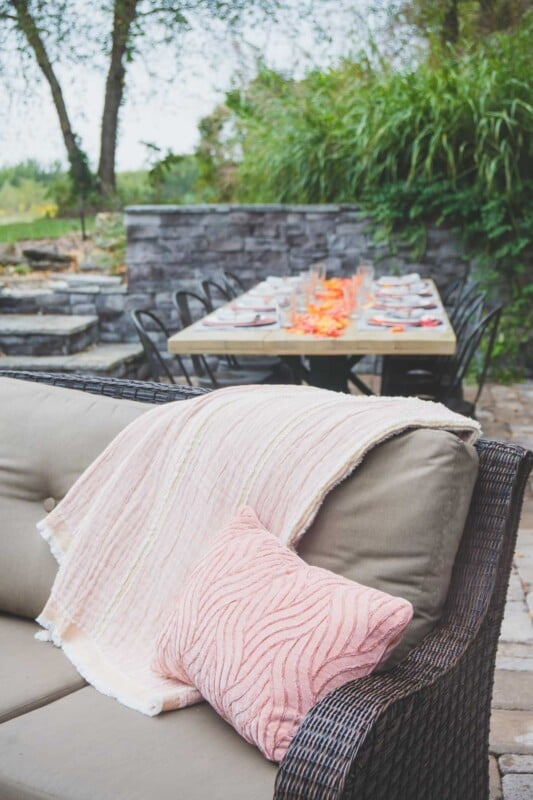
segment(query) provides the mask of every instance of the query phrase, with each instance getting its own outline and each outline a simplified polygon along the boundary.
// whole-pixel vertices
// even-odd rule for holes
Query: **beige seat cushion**
[[[37,533],[35,525],[64,495],[77,478],[124,426],[154,406],[129,401],[107,398],[32,382],[0,378],[0,610],[32,618],[39,614],[47,600],[57,567],[48,545]]]
[[[478,458],[474,448],[461,442],[455,435],[442,431],[421,429],[408,432],[388,440],[372,450],[358,469],[326,498],[314,523],[301,541],[299,553],[308,563],[325,568],[361,583],[409,600],[414,606],[414,617],[401,643],[393,652],[385,667],[396,663],[431,630],[440,617],[447,594],[455,556],[464,527],[478,470]]]
[[[86,685],[84,681],[62,652],[53,646],[36,641],[33,635],[40,630],[38,625],[27,620],[0,614],[0,722],[30,711],[64,696]]]
[[[272,799],[277,768],[246,742],[205,703],[151,718],[126,708],[88,687],[48,706],[0,726],[0,797],[4,800],[32,800],[51,797],[61,800],[258,800]]]

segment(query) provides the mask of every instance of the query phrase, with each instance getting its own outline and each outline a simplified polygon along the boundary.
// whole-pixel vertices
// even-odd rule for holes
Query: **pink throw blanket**
[[[436,404],[409,398],[354,397],[308,387],[254,386],[223,389],[192,400],[158,406],[129,425],[92,464],[39,527],[60,565],[51,595],[38,621],[81,673],[97,689],[148,715],[196,703],[202,698],[193,687],[157,674],[151,668],[156,643],[174,606],[173,601],[213,534],[228,522],[243,505],[252,506],[262,523],[287,545],[294,545],[312,522],[325,495],[353,470],[370,448],[394,434],[415,426],[452,430],[468,442],[479,436],[479,425]]]

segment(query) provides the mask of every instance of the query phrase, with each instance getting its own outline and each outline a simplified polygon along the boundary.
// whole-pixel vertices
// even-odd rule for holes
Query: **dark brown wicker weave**
[[[80,390],[95,394],[156,404],[191,398],[209,391],[204,389],[192,388],[186,385],[170,385],[146,381],[129,380],[89,375],[79,375],[11,370],[0,370],[0,377],[8,377],[48,384],[68,388]]]
[[[488,741],[490,706],[496,650],[524,490],[533,461],[533,453],[512,445],[483,440],[476,444],[480,458],[480,472],[455,568],[442,622],[406,660],[388,673],[377,674],[348,684],[330,694],[309,712],[280,766],[274,796],[283,800],[345,798],[361,800],[488,800]],[[59,385],[106,395],[159,403],[196,396],[200,390],[129,381],[4,371],[3,375]]]

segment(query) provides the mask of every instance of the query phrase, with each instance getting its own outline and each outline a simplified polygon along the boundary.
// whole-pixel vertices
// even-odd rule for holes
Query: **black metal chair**
[[[131,317],[144,351],[150,369],[151,379],[157,382],[168,382],[172,384],[176,384],[175,376],[170,369],[169,364],[174,360],[177,364],[186,381],[187,385],[192,386],[191,378],[180,355],[169,356],[165,359],[160,351],[157,343],[152,336],[158,333],[163,335],[165,342],[169,338],[170,334],[167,328],[160,318],[153,311],[138,309],[134,309],[131,313]]]
[[[230,291],[232,291],[235,296],[240,293],[244,293],[248,290],[246,286],[240,277],[236,273],[226,270],[225,269],[222,273],[223,278]]]
[[[447,307],[452,308],[459,300],[463,292],[468,280],[468,273],[465,273],[464,275],[448,284],[440,293],[443,304]]]
[[[482,291],[469,296],[461,305],[461,310],[457,313],[453,325],[457,341],[460,343],[467,334],[477,325],[481,318],[485,305],[486,293]]]
[[[208,278],[201,281],[201,286],[210,311],[213,312],[219,305],[230,302],[235,296],[225,284],[224,285],[212,278]],[[223,356],[229,368],[239,369],[240,365],[234,356]]]
[[[381,370],[382,385],[381,394],[402,394],[401,387],[410,384],[411,393],[417,394],[416,388],[413,384],[414,375],[427,373],[438,374],[445,368],[449,357],[438,356],[386,356],[382,359]],[[457,296],[455,308],[450,313],[450,321],[453,325],[459,349],[464,338],[467,337],[480,320],[485,300],[485,292],[474,292],[479,284],[475,284],[460,300]],[[452,313],[455,317],[452,323]]]
[[[474,416],[476,408],[489,368],[502,310],[502,305],[492,310],[473,326],[459,343],[456,354],[450,357],[441,359],[436,370],[418,368],[409,370],[401,375],[384,373],[381,391],[381,395],[400,395],[407,396],[416,395],[441,402],[452,409],[469,416]],[[477,394],[472,402],[465,400],[463,394],[463,382],[472,362],[479,350],[484,339],[484,352],[477,380]]]
[[[454,328],[458,325],[469,305],[478,292],[478,290],[481,282],[477,281],[469,285],[465,285],[462,291],[455,299],[453,306],[448,311],[448,315],[451,323]]]
[[[469,416],[474,416],[477,403],[480,397],[490,365],[503,308],[502,304],[492,310],[475,326],[457,354],[453,359],[455,370],[450,370],[448,376],[444,375],[441,384],[441,390],[436,398],[452,409]],[[463,382],[472,362],[479,352],[483,344],[483,353],[480,368],[477,372],[477,391],[473,401],[466,401],[463,396]]]
[[[230,368],[238,370],[265,371],[277,371],[284,374],[287,382],[294,382],[292,378],[292,373],[288,367],[282,363],[281,358],[270,356],[225,356],[225,360]],[[207,278],[202,281],[201,285],[209,307],[212,312],[218,307],[217,297],[223,303],[230,303],[236,296],[231,288],[212,278]]]
[[[277,374],[271,370],[257,370],[219,366],[216,370],[212,370],[205,355],[193,355],[191,357],[197,380],[201,387],[218,388],[227,386],[276,382]],[[178,290],[174,295],[173,300],[180,316],[182,327],[186,328],[193,324],[196,318],[191,309],[191,302],[195,302],[200,309],[200,317],[211,313],[212,309],[208,300],[197,293],[189,290]]]
[[[212,278],[208,278],[201,281],[201,286],[211,312],[214,311],[219,305],[231,302],[236,295],[225,285]],[[219,302],[217,303],[217,295]]]

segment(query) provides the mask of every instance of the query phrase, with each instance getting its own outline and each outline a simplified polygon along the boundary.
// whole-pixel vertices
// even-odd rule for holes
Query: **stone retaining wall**
[[[353,205],[286,206],[282,205],[208,205],[204,206],[140,206],[127,208],[125,214],[127,234],[127,285],[107,285],[96,276],[94,285],[63,285],[52,282],[48,289],[22,293],[4,291],[0,296],[0,313],[49,313],[96,315],[99,319],[100,341],[109,343],[138,342],[130,317],[132,308],[156,309],[172,329],[178,326],[177,313],[172,302],[172,294],[179,288],[199,289],[199,281],[224,269],[236,272],[246,284],[256,282],[270,274],[280,275],[307,269],[315,261],[324,260],[332,272],[350,274],[362,261],[373,260],[378,274],[417,271],[426,276],[431,275],[441,287],[463,273],[468,266],[453,235],[447,230],[429,230],[424,258],[414,263],[406,244],[399,244],[394,254],[387,245],[374,242],[370,220]]]
[[[226,269],[238,274],[245,283],[256,282],[270,274],[281,275],[308,269],[314,261],[325,261],[332,272],[350,274],[362,261],[373,260],[378,274],[418,271],[425,276],[431,275],[441,287],[463,273],[468,266],[452,232],[438,229],[429,231],[426,252],[419,262],[413,262],[408,245],[399,244],[394,254],[388,245],[374,242],[371,220],[353,205],[199,205],[195,206],[133,206],[126,209],[127,249],[126,257],[129,299],[135,305],[160,309],[170,325],[178,321],[170,298],[177,287],[196,288],[199,280]]]

